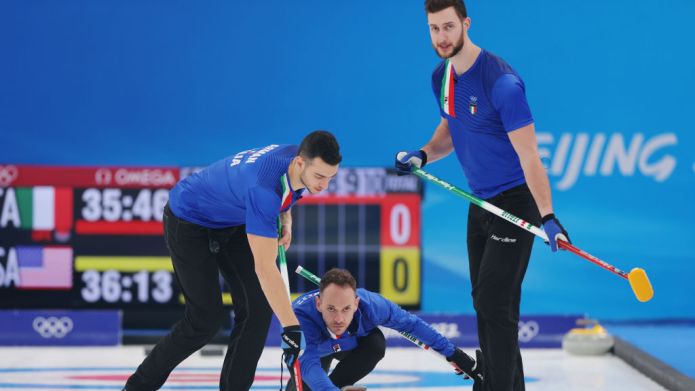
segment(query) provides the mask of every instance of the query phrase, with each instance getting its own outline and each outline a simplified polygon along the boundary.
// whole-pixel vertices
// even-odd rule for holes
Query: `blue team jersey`
[[[278,145],[274,144],[262,148],[247,150],[221,160],[198,172],[180,181],[170,192],[169,205],[172,212],[181,219],[209,228],[223,228],[246,225],[246,232],[265,237],[277,238],[277,218],[280,212],[288,210],[301,196],[303,189],[293,192],[287,173],[290,163],[297,153],[298,147],[294,145]]]
[[[439,104],[441,117],[447,119],[455,151],[473,193],[483,199],[489,198],[503,191],[524,183],[525,179],[518,157],[510,141],[507,133],[533,123],[533,119],[526,99],[524,83],[516,72],[505,61],[491,53],[482,50],[472,67],[461,75],[456,75],[453,65],[447,60],[439,64],[432,74],[432,87]]]
[[[299,358],[303,381],[309,385],[312,390],[338,390],[321,367],[320,358],[341,351],[348,351],[357,347],[357,338],[365,336],[379,326],[383,326],[399,331],[404,331],[411,334],[447,357],[452,355],[455,348],[453,344],[418,317],[404,310],[394,303],[375,293],[359,288],[356,293],[360,299],[359,305],[352,322],[343,336],[337,336],[330,332],[316,306],[316,298],[319,294],[318,290],[307,293],[294,301],[293,308],[297,316],[306,339],[306,348],[304,354]]]

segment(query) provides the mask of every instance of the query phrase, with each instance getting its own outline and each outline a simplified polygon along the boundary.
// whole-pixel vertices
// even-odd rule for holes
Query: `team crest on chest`
[[[477,102],[478,98],[474,96],[470,96],[469,105],[469,111],[471,115],[475,115],[477,112]]]

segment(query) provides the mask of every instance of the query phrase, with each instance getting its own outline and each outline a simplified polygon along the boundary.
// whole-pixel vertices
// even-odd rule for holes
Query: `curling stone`
[[[562,348],[567,352],[574,355],[602,355],[610,351],[614,344],[614,339],[596,320],[582,320],[578,323],[590,324],[594,323],[592,327],[573,328],[568,333],[564,335],[562,342]]]

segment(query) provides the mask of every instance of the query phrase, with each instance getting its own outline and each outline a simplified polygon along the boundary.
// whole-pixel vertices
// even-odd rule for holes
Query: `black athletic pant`
[[[380,329],[376,328],[366,336],[358,338],[358,345],[355,349],[348,351],[335,353],[321,358],[321,366],[328,374],[333,358],[340,361],[336,366],[329,376],[330,380],[336,387],[341,388],[349,385],[353,385],[369,374],[376,366],[379,361],[384,357],[386,346],[385,338]],[[294,379],[290,379],[285,391],[296,391]],[[310,387],[305,383],[303,383],[303,391],[311,391]]]
[[[518,327],[520,308],[521,285],[529,262],[534,235],[491,213],[471,203],[468,216],[468,234],[467,238],[473,301],[477,316],[479,342],[484,356],[484,385],[476,384],[475,391],[525,391],[523,366],[518,343]],[[528,187],[524,184],[500,193],[487,201],[510,213],[539,227],[540,219],[538,209]]]
[[[218,273],[221,272],[230,289],[234,304],[235,320],[220,378],[220,390],[249,390],[252,385],[258,361],[263,349],[271,318],[272,311],[265,297],[255,272],[254,261],[248,242],[244,226],[222,229],[209,229],[178,218],[166,206],[164,214],[165,239],[172,258],[175,274],[185,296],[185,307],[184,318],[174,325],[170,333],[161,339],[127,382],[126,390],[156,390],[162,386],[173,369],[183,360],[206,344],[218,331],[227,312],[223,310]]]

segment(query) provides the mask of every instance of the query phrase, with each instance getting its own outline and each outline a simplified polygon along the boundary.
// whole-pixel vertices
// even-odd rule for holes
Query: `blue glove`
[[[543,228],[548,237],[550,246],[552,252],[556,252],[558,248],[557,241],[559,238],[571,244],[568,233],[566,231],[554,214],[551,213],[543,217],[542,220]]]
[[[282,342],[281,346],[283,350],[283,359],[292,374],[294,364],[299,358],[306,346],[304,335],[299,325],[292,326],[284,327],[282,335],[281,333]]]
[[[398,175],[405,175],[411,173],[411,167],[414,166],[418,168],[421,168],[425,166],[427,162],[427,154],[422,150],[409,151],[411,152],[401,151],[396,155],[395,166],[397,170]]]

